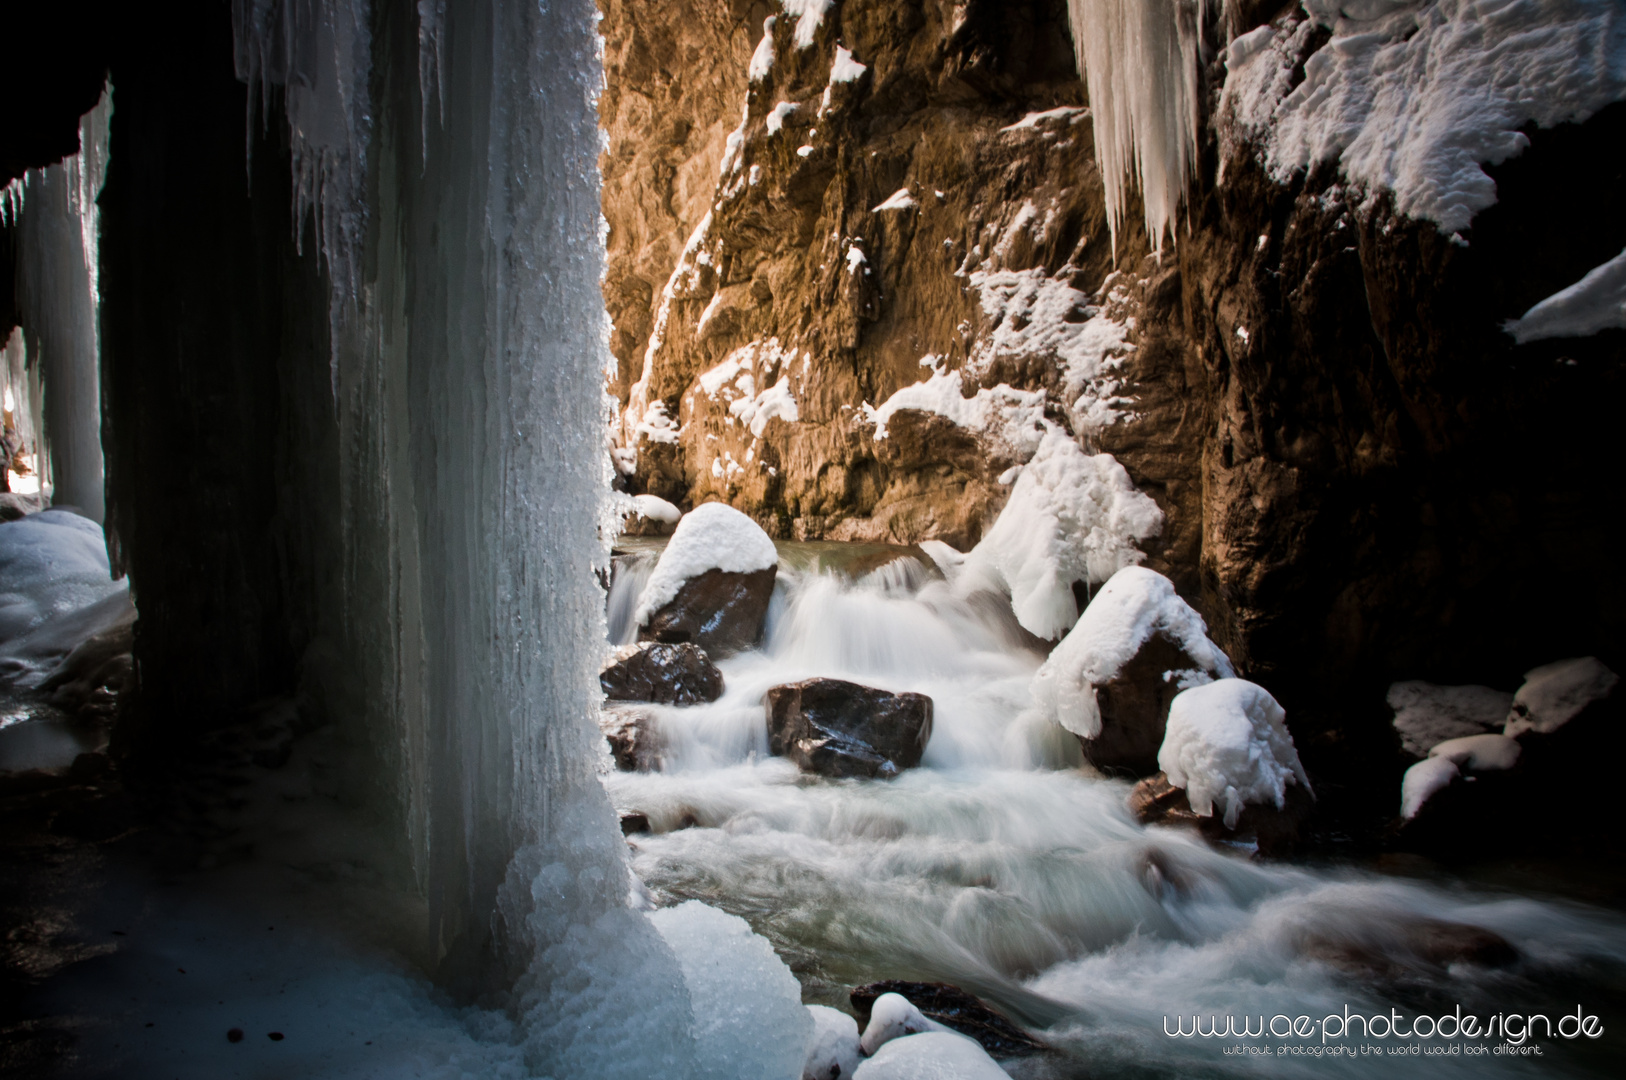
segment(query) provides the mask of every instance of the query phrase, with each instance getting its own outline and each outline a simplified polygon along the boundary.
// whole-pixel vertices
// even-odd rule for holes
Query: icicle
[[[1195,174],[1199,97],[1197,61],[1208,0],[1069,0],[1069,13],[1078,64],[1086,79],[1094,125],[1096,154],[1105,188],[1109,229],[1114,247],[1133,183],[1142,193],[1146,226],[1154,251],[1160,255],[1165,233],[1173,236],[1175,220],[1189,182]]]

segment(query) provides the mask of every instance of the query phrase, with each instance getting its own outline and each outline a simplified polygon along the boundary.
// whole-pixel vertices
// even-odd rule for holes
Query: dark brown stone
[[[904,997],[928,1018],[974,1039],[992,1056],[1003,1059],[1045,1052],[1049,1048],[1024,1032],[1007,1018],[972,995],[950,984],[885,980],[854,988],[849,995],[861,1031],[867,1025],[876,999],[885,993],[896,993]]]
[[[600,670],[600,683],[606,698],[612,701],[628,701],[683,705],[716,700],[723,693],[723,676],[701,647],[689,642],[673,644],[645,641],[619,648]]]
[[[654,716],[650,710],[633,705],[605,705],[600,711],[599,726],[607,741],[617,766],[622,771],[658,771],[665,744]]]
[[[1153,634],[1110,682],[1096,687],[1096,699],[1102,722],[1101,732],[1093,739],[1081,739],[1086,757],[1095,767],[1110,770],[1126,770],[1139,777],[1148,775],[1158,770],[1157,754],[1164,737],[1170,705],[1180,689],[1177,679],[1164,679],[1165,672],[1196,669],[1199,665],[1182,649],[1160,634]]]
[[[1211,842],[1253,842],[1262,856],[1286,856],[1298,851],[1306,839],[1306,827],[1314,802],[1313,797],[1298,784],[1288,785],[1284,806],[1249,804],[1240,813],[1235,830],[1226,828],[1218,806],[1212,816],[1199,816],[1191,808],[1185,790],[1173,786],[1162,771],[1137,783],[1127,799],[1128,809],[1140,824],[1193,827]]]
[[[712,656],[722,657],[756,645],[761,638],[778,567],[771,567],[763,570],[745,573],[712,569],[684,582],[677,595],[654,614],[639,630],[639,640],[675,643],[693,642]]]
[[[640,812],[630,812],[620,815],[620,827],[624,836],[650,832],[650,823],[647,815]]]
[[[901,769],[917,766],[932,733],[933,702],[928,696],[914,693],[897,694],[836,679],[818,678],[771,688],[765,697],[770,752],[794,759],[802,770],[832,777],[893,776]]]
[[[1335,929],[1319,929],[1305,934],[1297,943],[1298,953],[1363,979],[1397,980],[1429,968],[1446,968],[1462,963],[1491,968],[1507,967],[1518,960],[1519,953],[1505,938],[1486,928],[1434,919],[1417,919],[1397,928],[1395,936],[1383,941],[1355,934],[1344,934]]]

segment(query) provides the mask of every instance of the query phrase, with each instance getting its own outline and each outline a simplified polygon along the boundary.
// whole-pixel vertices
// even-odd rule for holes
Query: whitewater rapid
[[[604,783],[619,811],[647,814],[652,832],[630,838],[634,870],[661,903],[696,898],[743,916],[773,943],[802,981],[806,1000],[841,1006],[851,986],[886,978],[953,982],[995,1003],[1067,1053],[1012,1069],[1023,1075],[1071,1075],[1089,1061],[1093,1075],[1167,1069],[1184,1074],[1369,1075],[1378,1069],[1482,1076],[1549,1070],[1560,1052],[1569,1068],[1583,1068],[1590,1045],[1547,1046],[1545,1060],[1509,1055],[1381,1057],[1308,1049],[1278,1057],[1273,1041],[1205,1039],[1164,1034],[1180,1015],[1260,1017],[1403,1011],[1558,1013],[1618,994],[1626,971],[1626,934],[1608,914],[1565,903],[1469,891],[1456,884],[1403,879],[1352,868],[1308,868],[1256,862],[1245,848],[1222,852],[1179,830],[1142,828],[1124,808],[1130,783],[1100,776],[1081,763],[1077,741],[1033,711],[1027,685],[1045,654],[993,597],[960,595],[932,568],[906,557],[856,577],[842,572],[836,546],[786,545],[762,646],[719,662],[726,692],[711,704],[655,708],[667,747],[662,772],[606,772]],[[817,675],[932,696],[935,728],[921,766],[892,780],[832,780],[802,775],[789,761],[768,756],[762,698],[769,687]],[[1521,958],[1510,967],[1441,966],[1419,951],[1417,931],[1442,922],[1484,928],[1507,938]],[[612,641],[635,634],[624,612],[655,557],[647,544],[619,561],[609,608]],[[1222,1053],[1221,1042],[1273,1046],[1269,1054]]]

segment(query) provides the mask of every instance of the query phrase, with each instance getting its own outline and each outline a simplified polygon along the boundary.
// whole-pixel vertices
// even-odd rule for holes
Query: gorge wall
[[[1613,665],[1621,655],[1623,579],[1609,553],[1615,516],[1608,493],[1622,456],[1608,431],[1626,357],[1626,331],[1518,345],[1499,326],[1611,258],[1626,241],[1626,213],[1613,195],[1626,176],[1626,104],[1603,107],[1583,123],[1521,129],[1529,147],[1489,171],[1497,199],[1454,236],[1356,192],[1331,164],[1280,174],[1226,109],[1227,43],[1264,25],[1291,86],[1330,35],[1293,2],[1212,4],[1199,58],[1198,170],[1173,238],[1157,253],[1135,205],[1113,238],[1064,0],[716,4],[682,11],[646,0],[601,0],[606,52],[604,199],[610,257],[605,285],[621,415],[615,452],[625,486],[685,505],[728,500],[781,538],[944,540],[965,551],[993,521],[1044,420],[1066,427],[1088,450],[1111,452],[1166,515],[1145,562],[1173,578],[1244,672],[1280,696],[1308,753],[1329,762],[1390,753],[1384,687],[1399,677],[1514,685],[1525,668],[1558,656],[1595,653]]]

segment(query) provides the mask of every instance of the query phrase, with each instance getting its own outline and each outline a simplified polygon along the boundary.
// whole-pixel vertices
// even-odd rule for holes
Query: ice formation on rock
[[[1524,683],[1515,694],[1502,734],[1514,736],[1527,732],[1547,734],[1558,730],[1594,701],[1610,697],[1620,678],[1593,656],[1555,662],[1527,671]]]
[[[1095,150],[1105,189],[1109,229],[1115,246],[1133,187],[1138,187],[1143,201],[1146,228],[1154,250],[1160,252],[1166,235],[1172,236],[1187,185],[1195,175],[1200,98],[1197,64],[1206,2],[1195,0],[1069,0],[1068,8],[1078,66],[1085,77],[1095,132]]]
[[[968,554],[965,568],[1009,592],[1020,625],[1041,638],[1059,639],[1078,619],[1078,607],[1072,591],[1073,582],[1099,583],[1145,557],[1134,545],[1159,533],[1164,517],[1153,500],[1135,488],[1122,466],[1109,454],[1088,455],[1066,434],[1055,431],[1045,435],[1032,459],[1020,471],[1007,504],[979,544]]]
[[[1089,603],[1081,617],[1033,677],[1033,700],[1050,719],[1083,738],[1093,738],[1100,734],[1101,719],[1094,688],[1112,680],[1154,634],[1161,634],[1176,644],[1198,664],[1198,672],[1180,673],[1189,678],[1234,678],[1235,673],[1227,657],[1206,635],[1206,625],[1199,614],[1177,595],[1171,580],[1145,567],[1127,566],[1113,575]]]
[[[132,619],[128,580],[112,580],[103,530],[96,523],[68,510],[49,509],[0,526],[0,681],[30,688],[42,682],[61,659],[83,640]]]
[[[1172,702],[1164,741],[1157,760],[1173,786],[1185,788],[1192,810],[1200,816],[1213,815],[1216,803],[1221,804],[1225,826],[1234,829],[1242,809],[1249,804],[1285,805],[1287,785],[1297,783],[1310,790],[1309,782],[1285,724],[1285,712],[1268,692],[1251,682],[1231,677],[1186,690]]]
[[[1476,213],[1496,202],[1495,184],[1482,168],[1520,154],[1529,142],[1519,129],[1531,121],[1543,127],[1584,120],[1606,105],[1626,97],[1626,12],[1616,0],[1521,0],[1515,3],[1484,3],[1479,0],[1373,0],[1358,4],[1329,0],[1304,0],[1310,20],[1290,19],[1247,33],[1230,44],[1222,105],[1222,137],[1257,143],[1271,175],[1283,183],[1296,170],[1335,160],[1344,176],[1372,197],[1388,191],[1399,214],[1432,221],[1447,235],[1467,229]],[[1303,79],[1294,86],[1293,73],[1314,24],[1332,30],[1332,38],[1303,62]]]

